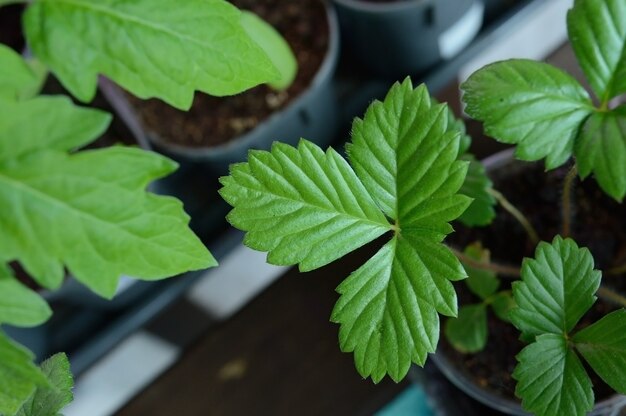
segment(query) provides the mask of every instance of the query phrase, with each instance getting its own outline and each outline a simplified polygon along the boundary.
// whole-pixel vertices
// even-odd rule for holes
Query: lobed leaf
[[[575,138],[582,123],[593,112],[593,106],[586,91],[574,78],[562,71],[547,64],[526,60],[517,59],[499,62],[489,65],[475,72],[461,87],[465,93],[462,100],[467,104],[466,111],[471,117],[484,122],[485,133],[504,143],[517,144],[516,156],[523,160],[535,161],[546,157],[546,167],[551,170],[567,162],[573,151]]]
[[[241,22],[244,29],[253,40],[261,47],[281,75],[277,80],[267,83],[273,88],[279,90],[288,88],[293,82],[296,76],[298,68],[297,60],[289,45],[276,29],[259,17],[253,13],[248,11],[242,11]]]
[[[145,192],[146,185],[152,180],[170,173],[175,167],[174,163],[159,155],[131,148],[115,147],[101,150],[80,152],[72,155],[57,151],[41,151],[0,165],[0,205],[7,214],[0,216],[0,226],[3,230],[3,236],[0,240],[0,256],[3,261],[18,260],[31,275],[44,287],[57,288],[64,277],[64,265],[80,281],[102,296],[111,297],[115,292],[120,275],[128,275],[150,280],[170,276],[189,270],[205,268],[216,264],[200,240],[187,228],[188,218],[178,200]]]
[[[574,335],[573,340],[577,349],[598,375],[612,388],[622,394],[626,394],[626,380],[624,376],[626,372],[626,310],[622,309],[611,313]]]
[[[33,393],[37,386],[49,386],[48,381],[42,372],[34,365],[32,361],[34,357],[31,352],[11,341],[5,334],[0,331],[0,414],[7,415],[14,415],[22,405]]]
[[[573,48],[580,64],[589,82],[597,95],[605,105],[612,98],[626,91],[626,2],[622,0],[576,0],[573,7],[568,13],[567,19],[569,36]]]
[[[16,280],[10,268],[6,265],[0,265],[0,307],[0,324],[8,324],[20,327],[32,327],[43,323],[48,320],[52,313],[50,308],[45,300],[40,295],[26,287]]]
[[[593,172],[596,180],[604,192],[621,202],[626,194],[626,112],[610,111],[612,112],[596,112],[589,117],[584,124],[575,148],[576,161],[580,176],[584,178]]]
[[[389,231],[391,227],[345,160],[331,148],[325,153],[315,145],[302,139],[297,148],[279,143],[274,144],[271,151],[250,151],[248,163],[232,165],[230,175],[221,179],[223,186],[219,194],[234,207],[227,218],[235,227],[247,231],[244,243],[254,249],[269,252],[268,261],[273,264],[286,265],[299,264],[302,271],[308,271],[327,264]]]
[[[467,273],[468,278],[465,282],[470,290],[479,297],[484,300],[496,293],[501,283],[493,271],[474,268],[466,264],[462,264]],[[479,242],[468,246],[464,249],[464,254],[475,261],[487,263],[490,261],[490,255],[489,250],[483,248]]]
[[[350,162],[367,190],[388,217],[397,222],[401,229],[419,228],[440,234],[441,238],[453,230],[446,222],[456,219],[469,205],[470,199],[456,193],[463,183],[467,170],[466,162],[456,162],[460,144],[458,131],[448,131],[449,114],[445,105],[431,105],[431,99],[424,84],[413,90],[410,78],[406,78],[401,84],[397,83],[392,86],[383,102],[375,101],[368,109],[363,119],[355,119],[352,130],[352,143],[346,146]]]
[[[195,89],[218,96],[235,94],[258,84],[277,79],[278,73],[262,49],[246,32],[241,25],[241,14],[235,7],[223,0],[188,0],[180,3],[167,0],[138,0],[130,2],[111,0],[38,0],[29,5],[24,16],[24,28],[28,44],[38,58],[47,64],[68,90],[81,101],[89,101],[95,96],[98,73],[106,76],[141,98],[157,97],[180,109],[188,109],[191,105]]]
[[[595,294],[601,281],[601,273],[593,269],[594,265],[593,257],[586,248],[579,248],[573,240],[556,236],[551,244],[544,242],[538,244],[535,254],[535,259],[525,259],[522,266],[522,281],[513,283],[513,294],[517,307],[510,312],[511,321],[523,334],[526,338],[546,333],[568,334],[587,310],[592,306],[596,299]]]
[[[67,357],[64,353],[58,353],[46,360],[41,365],[41,370],[44,376],[48,379],[49,386],[38,386],[35,391],[31,396],[21,407],[15,416],[48,416],[55,415],[73,400],[73,396],[72,389],[74,385],[73,379],[70,368],[70,364]]]
[[[566,340],[562,335],[550,334],[545,334],[537,337],[536,341],[525,348],[518,354],[517,358],[519,362],[512,376],[518,381],[515,394],[522,399],[522,406],[526,411],[539,415],[555,415],[582,416],[592,409],[594,401],[591,381],[574,351],[570,349]]]
[[[465,181],[458,192],[473,199],[472,202],[463,214],[459,217],[459,221],[469,227],[478,226],[484,226],[490,224],[496,216],[494,207],[496,200],[490,191],[494,186],[481,162],[477,160],[473,155],[469,154],[462,155],[460,160],[468,161],[469,165]]]
[[[510,312],[517,306],[510,291],[502,291],[493,296],[490,304],[494,312],[499,319],[505,322],[510,322]]]
[[[49,150],[70,151],[87,144],[94,140],[106,130],[111,120],[111,116],[101,111],[87,108],[78,107],[73,104],[69,98],[61,96],[51,97],[42,96],[22,102],[14,102],[0,99],[0,163],[5,163],[9,160],[16,160],[36,151],[43,150]]]
[[[445,333],[446,337],[452,346],[459,351],[465,353],[475,353],[483,350],[487,342],[488,331],[487,326],[487,309],[485,304],[481,304],[469,305],[460,307],[458,317],[449,319],[446,323],[445,328]]]
[[[45,72],[37,70],[33,67],[17,53],[9,47],[4,45],[0,44],[0,97],[11,100],[22,100],[34,97],[38,92],[42,85],[45,77]]]
[[[345,280],[337,289],[341,296],[332,312],[331,321],[341,324],[339,335],[341,349],[345,352],[354,352],[357,370],[364,377],[371,376],[376,383],[387,374],[395,381],[401,380],[406,374],[412,362],[422,366],[426,362],[427,354],[435,351],[439,336],[439,320],[437,312],[453,317],[457,314],[456,295],[449,281],[463,279],[465,275],[456,258],[443,246],[410,233],[392,239],[373,257]]]

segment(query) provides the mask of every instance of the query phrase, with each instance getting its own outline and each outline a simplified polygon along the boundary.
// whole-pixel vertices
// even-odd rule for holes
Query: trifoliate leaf
[[[568,160],[573,151],[575,138],[581,124],[593,110],[592,104],[586,91],[574,78],[562,71],[547,64],[526,60],[511,60],[494,63],[478,70],[461,86],[465,93],[462,100],[467,104],[466,111],[471,117],[484,122],[485,133],[504,143],[517,144],[516,156],[523,160],[538,160],[546,157],[546,167],[550,169],[558,167]]]
[[[596,180],[604,191],[620,202],[626,194],[626,113],[613,112],[597,112],[591,115],[584,124],[575,148],[576,161],[581,177],[585,177],[593,172]]]
[[[462,184],[467,170],[466,162],[456,162],[459,148],[459,132],[447,130],[449,115],[445,105],[431,105],[431,99],[424,84],[414,89],[409,78],[400,84],[394,83],[383,102],[375,101],[368,109],[363,119],[355,119],[352,130],[352,143],[347,146],[350,161],[366,188],[387,216],[396,221],[401,229],[412,227],[435,231],[444,235],[453,230],[446,222],[458,217],[459,206],[467,207],[469,199],[456,193]]]
[[[111,116],[101,111],[75,106],[68,97],[46,97],[42,96],[22,102],[11,102],[0,98],[0,164],[11,159],[16,160],[28,154],[38,150],[52,150],[69,151],[93,141],[106,130],[111,120]]]
[[[579,62],[588,80],[598,97],[605,103],[612,98],[626,91],[626,2],[622,0],[577,0],[568,14],[567,18],[569,37]]]
[[[500,282],[493,271],[480,269],[475,268],[467,264],[462,264],[468,274],[468,278],[465,282],[471,291],[483,300],[494,294],[498,289],[500,285]],[[464,254],[475,261],[483,263],[489,263],[490,259],[490,254],[489,250],[483,248],[480,243],[475,243],[465,247]]]
[[[472,138],[467,133],[466,127],[464,122],[461,118],[457,118],[452,111],[448,107],[448,131],[457,131],[460,135],[459,157],[460,157],[468,152],[472,142]],[[438,103],[431,98],[432,103],[434,104]]]
[[[244,242],[253,249],[269,252],[268,262],[285,266],[299,263],[301,271],[308,271],[327,264],[389,231],[392,227],[374,203],[346,161],[331,148],[325,154],[319,147],[302,139],[297,148],[276,142],[270,151],[250,151],[248,162],[231,166],[230,176],[220,179],[224,187],[219,191],[223,198],[234,207],[227,218],[234,226],[247,232]]]
[[[574,351],[569,348],[567,341],[562,335],[546,334],[537,337],[536,341],[523,349],[517,357],[519,362],[512,376],[517,380],[516,395],[522,399],[522,405],[525,410],[537,415],[557,415],[582,416],[592,409],[594,401],[591,381]]]
[[[513,295],[518,307],[510,312],[511,320],[526,338],[545,333],[567,334],[596,300],[595,293],[600,285],[601,273],[594,269],[594,260],[588,249],[578,247],[573,240],[556,236],[551,244],[542,241],[537,247],[534,259],[525,259],[522,266],[522,281],[513,283]]]
[[[0,415],[14,415],[25,401],[32,395],[37,386],[48,386],[49,382],[39,369],[33,363],[33,354],[29,351],[11,341],[5,334],[0,331]]]
[[[517,306],[510,291],[503,291],[494,295],[491,300],[491,306],[496,316],[503,321],[510,322],[510,311]]]
[[[235,94],[258,84],[276,79],[278,74],[263,50],[245,31],[241,25],[241,13],[228,2],[220,0],[188,0],[181,2],[166,0],[138,0],[130,2],[111,0],[38,0],[28,7],[24,16],[24,23],[26,38],[35,55],[47,64],[68,90],[82,101],[91,101],[96,91],[98,74],[103,74],[141,98],[157,97],[180,109],[189,109],[195,89],[217,96]]]
[[[55,416],[59,414],[58,412],[70,403],[73,399],[72,389],[74,384],[72,375],[70,369],[70,364],[66,355],[61,352],[44,361],[41,365],[41,370],[49,382],[49,386],[38,386],[32,396],[23,404],[18,412],[15,416]]]
[[[434,351],[438,340],[439,322],[437,312],[451,316],[457,313],[456,296],[450,281],[464,278],[465,274],[458,260],[441,242],[452,229],[448,223],[462,214],[471,200],[457,193],[464,180],[467,164],[458,160],[459,133],[446,133],[448,116],[443,106],[432,106],[424,86],[413,90],[409,80],[393,86],[384,103],[376,102],[368,111],[363,121],[355,121],[350,155],[355,166],[356,176],[345,160],[331,149],[326,153],[304,140],[296,150],[288,145],[275,144],[271,152],[251,151],[248,163],[231,166],[231,176],[222,179],[222,197],[234,207],[228,217],[232,224],[248,232],[244,242],[253,248],[269,252],[268,262],[279,264],[299,264],[302,271],[324,265],[392,229],[395,235],[376,255],[354,273],[336,290],[342,294],[331,319],[340,324],[340,340],[343,351],[354,351],[357,369],[364,376],[371,375],[375,383],[388,374],[397,381],[404,376],[412,362],[422,365],[428,353]],[[383,213],[396,222],[391,226]]]
[[[405,376],[412,362],[422,366],[426,362],[427,354],[435,351],[439,336],[439,321],[437,311],[449,316],[455,316],[457,312],[456,295],[448,279],[455,280],[465,278],[464,273],[457,260],[443,245],[430,242],[427,238],[410,234],[395,237],[365,264],[347,278],[337,289],[341,296],[333,311],[331,321],[341,324],[339,336],[341,349],[345,352],[354,352],[357,370],[364,377],[371,376],[376,383],[388,373],[393,380],[399,381]]]
[[[465,353],[474,353],[482,350],[486,346],[488,332],[487,327],[487,321],[486,304],[479,304],[464,306],[460,307],[458,317],[448,319],[445,326],[445,333],[446,337],[452,346],[459,351]]]
[[[296,76],[298,68],[297,60],[292,51],[289,45],[276,29],[252,12],[243,11],[241,23],[248,35],[264,50],[268,57],[280,74],[280,79],[267,83],[273,88],[279,90],[288,88],[293,82]]]
[[[466,178],[459,192],[473,199],[473,201],[458,220],[469,227],[478,226],[484,226],[490,224],[496,215],[494,207],[496,200],[489,191],[494,185],[488,176],[484,166],[472,154],[464,154],[461,159],[469,162],[469,166]]]
[[[8,324],[20,327],[32,327],[43,323],[51,316],[52,312],[46,301],[38,294],[23,285],[15,279],[12,272],[8,266],[0,264],[0,324]]]
[[[626,394],[626,380],[624,376],[626,372],[626,310],[621,309],[603,317],[602,319],[577,333],[573,338],[576,348],[599,376],[611,387],[622,394]]]
[[[0,97],[12,100],[22,100],[30,98],[36,95],[41,87],[44,79],[44,73],[37,71],[32,67],[16,52],[7,46],[0,44]]]
[[[200,241],[187,227],[189,218],[182,209],[181,203],[172,198],[146,193],[145,188],[148,183],[173,171],[177,165],[162,156],[132,148],[115,147],[101,150],[80,152],[72,155],[53,150],[36,152],[30,155],[0,163],[0,204],[4,214],[0,216],[0,227],[3,231],[0,241],[0,260],[18,260],[31,275],[44,287],[55,288],[62,282],[65,265],[72,275],[99,294],[110,298],[115,292],[121,274],[149,280],[167,277],[189,270],[205,268],[216,263]]]

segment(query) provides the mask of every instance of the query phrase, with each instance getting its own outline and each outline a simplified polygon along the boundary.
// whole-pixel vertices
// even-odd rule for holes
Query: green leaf
[[[578,332],[573,338],[576,348],[599,376],[611,387],[622,394],[626,394],[626,340],[626,310],[622,309],[608,314],[595,323]]]
[[[32,67],[16,52],[7,46],[0,44],[0,97],[13,100],[22,100],[30,98],[36,95],[39,91],[44,80],[45,72],[37,71]]]
[[[48,382],[46,378],[39,369],[32,363],[33,357],[32,353],[24,348],[12,342],[5,334],[0,331],[0,414],[5,415],[13,415],[18,411],[20,407],[32,394],[35,390],[37,386],[47,386]]]
[[[71,93],[82,101],[89,101],[95,96],[98,74],[103,74],[141,98],[157,97],[180,109],[189,109],[195,89],[218,96],[235,94],[258,84],[277,79],[278,73],[262,49],[250,38],[241,25],[241,13],[229,3],[221,0],[188,0],[180,3],[167,0],[138,0],[130,2],[111,0],[38,0],[28,7],[24,16],[25,35],[33,53],[49,67]]]
[[[0,243],[0,260],[18,260],[43,287],[55,288],[62,282],[65,265],[71,274],[102,296],[111,297],[115,292],[120,275],[127,275],[149,280],[167,277],[189,270],[206,268],[216,263],[200,241],[187,227],[189,218],[182,209],[181,203],[172,198],[146,193],[145,188],[148,183],[173,171],[176,165],[166,158],[134,148],[115,147],[101,150],[80,152],[72,155],[53,150],[36,152],[30,155],[0,163],[0,204],[4,211],[14,214],[0,216],[0,229],[4,230]]]
[[[358,371],[364,377],[371,376],[376,383],[387,374],[395,381],[401,380],[407,373],[411,362],[422,365],[426,362],[427,354],[435,351],[439,336],[439,320],[436,311],[449,316],[457,316],[456,294],[449,280],[459,280],[465,277],[463,270],[457,260],[445,246],[432,242],[411,232],[392,239],[373,257],[345,280],[337,289],[341,296],[333,311],[331,321],[341,324],[339,336],[342,352],[355,352],[355,363]]]
[[[17,281],[14,277],[9,267],[5,265],[0,265],[0,324],[8,324],[21,327],[29,327],[38,325],[48,320],[52,312],[46,301],[40,296]]]
[[[445,332],[446,337],[452,346],[459,351],[465,353],[475,353],[481,351],[486,346],[488,332],[487,325],[487,320],[486,305],[482,304],[463,306],[459,309],[458,317],[449,319],[446,323]]]
[[[545,333],[568,334],[587,310],[592,306],[596,299],[594,295],[600,285],[601,273],[593,269],[594,265],[593,257],[586,248],[579,248],[573,240],[556,236],[551,244],[542,241],[537,247],[534,259],[525,259],[522,266],[522,282],[513,282],[513,294],[518,307],[510,311],[511,320],[526,338]]]
[[[465,281],[469,289],[483,300],[487,299],[497,291],[500,285],[500,282],[495,273],[489,270],[477,269],[466,264],[462,264],[468,275],[468,279]],[[464,254],[473,260],[484,263],[489,263],[490,259],[490,255],[489,250],[483,248],[480,243],[475,243],[465,247]]]
[[[14,102],[0,99],[0,164],[5,163],[9,160],[16,160],[38,150],[52,150],[69,151],[89,143],[94,140],[105,131],[111,120],[110,115],[100,111],[75,106],[68,97],[46,97],[42,96],[23,102]]]
[[[622,0],[577,0],[568,14],[567,18],[569,37],[579,62],[589,82],[599,98],[605,103],[612,98],[626,91],[626,3]]]
[[[72,389],[74,384],[72,375],[70,369],[70,364],[67,357],[64,353],[59,353],[44,361],[41,365],[42,372],[49,381],[49,386],[41,386],[37,387],[34,393],[21,407],[15,416],[48,416],[55,415],[73,400],[73,396]]]
[[[488,176],[484,166],[472,154],[465,154],[459,159],[469,161],[469,167],[465,181],[459,192],[473,199],[473,201],[458,220],[469,227],[478,226],[484,226],[490,224],[496,216],[494,207],[497,201],[490,192],[493,186],[492,182]]]
[[[514,300],[510,291],[503,291],[493,296],[490,303],[493,310],[497,317],[503,321],[507,322],[511,322],[510,315],[510,311],[514,309],[517,306]]]
[[[248,163],[232,165],[230,176],[220,179],[223,186],[219,194],[234,207],[227,218],[235,227],[247,231],[244,242],[253,249],[269,252],[268,262],[285,266],[299,263],[301,271],[308,271],[327,264],[389,231],[391,226],[369,196],[348,164],[338,153],[331,149],[324,153],[320,148],[305,140],[301,140],[297,148],[276,142],[270,151],[250,151]]]
[[[273,88],[279,90],[288,88],[293,82],[296,76],[298,68],[297,61],[289,45],[276,29],[252,12],[243,11],[241,23],[247,33],[265,52],[280,74],[280,78],[268,84]]]
[[[537,337],[536,341],[523,349],[517,357],[519,362],[512,376],[518,381],[515,394],[522,399],[522,406],[526,411],[539,415],[555,415],[582,416],[592,409],[594,401],[591,381],[574,351],[569,348],[566,339],[561,335],[545,334]]]
[[[504,143],[517,144],[516,156],[523,160],[538,160],[546,157],[546,167],[550,169],[558,167],[567,161],[572,154],[575,139],[581,124],[593,110],[592,104],[586,91],[576,80],[564,72],[547,64],[526,60],[510,60],[491,64],[475,72],[461,87],[465,93],[462,100],[467,104],[466,111],[471,117],[484,122],[485,133]]]
[[[466,197],[457,193],[463,182],[467,171],[467,162],[456,161],[460,144],[458,131],[448,131],[449,114],[445,105],[431,105],[431,99],[424,84],[413,90],[410,78],[406,78],[401,84],[397,83],[392,86],[383,102],[375,101],[368,109],[363,119],[355,119],[352,129],[352,143],[346,146],[350,161],[363,184],[386,215],[397,222],[401,229],[413,228],[436,233],[442,238],[453,230],[447,222],[457,218],[467,207],[471,201]]]
[[[605,192],[620,202],[626,194],[626,115],[613,111],[611,112],[596,112],[589,117],[583,127],[575,148],[576,162],[582,179],[592,172],[600,186]]]

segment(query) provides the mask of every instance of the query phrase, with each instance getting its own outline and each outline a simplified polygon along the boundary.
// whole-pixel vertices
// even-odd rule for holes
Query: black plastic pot
[[[508,415],[523,416],[530,416],[530,413],[524,411],[519,402],[508,399],[493,393],[476,384],[472,378],[462,372],[447,358],[443,352],[439,351],[429,358],[450,382],[464,393],[476,401],[494,410]],[[515,149],[507,149],[484,159],[482,163],[492,176],[502,173],[510,174],[521,171],[523,167],[522,162],[516,162],[513,155]],[[591,416],[618,416],[622,409],[626,409],[626,396],[617,395],[597,403],[589,414]],[[486,414],[483,409],[473,410],[468,409],[464,413],[469,416]],[[447,408],[446,404],[437,406],[443,409]],[[445,411],[440,414],[443,415],[453,414]],[[455,394],[449,391],[442,394]],[[438,389],[443,389],[439,384]]]
[[[385,77],[400,77],[417,74],[444,59],[451,58],[463,49],[475,36],[481,28],[484,8],[481,0],[398,0],[394,2],[379,3],[363,0],[333,0],[338,14],[344,47],[373,73]]]
[[[273,142],[278,140],[282,142],[294,145],[303,137],[315,142],[323,148],[332,142],[336,131],[338,107],[333,81],[333,77],[339,56],[339,29],[336,16],[333,9],[326,5],[329,31],[329,45],[325,58],[307,90],[285,108],[273,114],[254,129],[219,146],[194,148],[174,144],[160,136],[158,132],[150,131],[143,125],[121,90],[110,82],[103,80],[101,84],[101,90],[110,102],[119,117],[123,119],[140,143],[150,142],[155,149],[186,165],[200,165],[219,175],[227,174],[229,164],[247,160],[248,149],[258,149],[269,150]]]

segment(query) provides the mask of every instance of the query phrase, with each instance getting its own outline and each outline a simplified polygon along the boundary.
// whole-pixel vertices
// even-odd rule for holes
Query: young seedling
[[[528,219],[499,192],[494,190],[481,165],[466,152],[470,140],[445,107],[433,102],[423,85],[413,89],[409,79],[392,86],[383,102],[373,102],[362,119],[355,119],[347,149],[348,162],[332,149],[325,152],[303,139],[297,149],[277,142],[270,152],[251,151],[247,163],[232,165],[230,176],[222,178],[221,196],[234,207],[227,219],[235,226],[247,232],[244,242],[255,249],[269,252],[268,262],[281,265],[298,264],[301,272],[320,267],[385,234],[389,237],[380,250],[336,288],[341,295],[330,318],[338,324],[341,351],[353,352],[357,372],[378,382],[386,375],[397,381],[405,376],[411,363],[423,365],[429,353],[434,352],[439,338],[439,315],[460,316],[461,321],[449,320],[447,333],[465,350],[479,350],[486,337],[483,315],[487,302],[493,306],[498,284],[492,273],[477,273],[479,268],[522,279],[512,285],[516,308],[505,293],[508,315],[530,345],[518,355],[519,363],[513,375],[518,382],[516,391],[525,409],[538,415],[583,415],[594,406],[590,380],[579,359],[581,355],[604,381],[620,393],[626,394],[626,311],[613,312],[585,329],[574,331],[574,327],[595,301],[595,293],[621,302],[625,298],[600,286],[600,272],[594,270],[591,254],[571,240],[556,236],[551,244],[539,241],[539,234]],[[583,69],[598,98],[596,105],[578,82],[564,72],[546,64],[525,60],[513,60],[492,64],[476,72],[462,86],[468,114],[484,123],[486,132],[498,140],[517,145],[516,155],[523,160],[544,160],[548,170],[562,165],[574,156],[575,166],[564,185],[563,235],[570,234],[569,190],[576,174],[583,178],[593,173],[602,190],[620,202],[626,193],[626,107],[616,97],[626,92],[626,0],[577,0],[568,15],[569,37]],[[442,241],[453,230],[449,223],[458,218],[467,225],[486,225],[492,220],[495,201],[517,219],[537,246],[535,259],[525,261],[522,269],[498,265],[479,256],[448,248]],[[484,302],[459,310],[452,282],[463,279],[472,274],[469,285]],[[459,337],[459,327],[470,320],[476,327]]]

